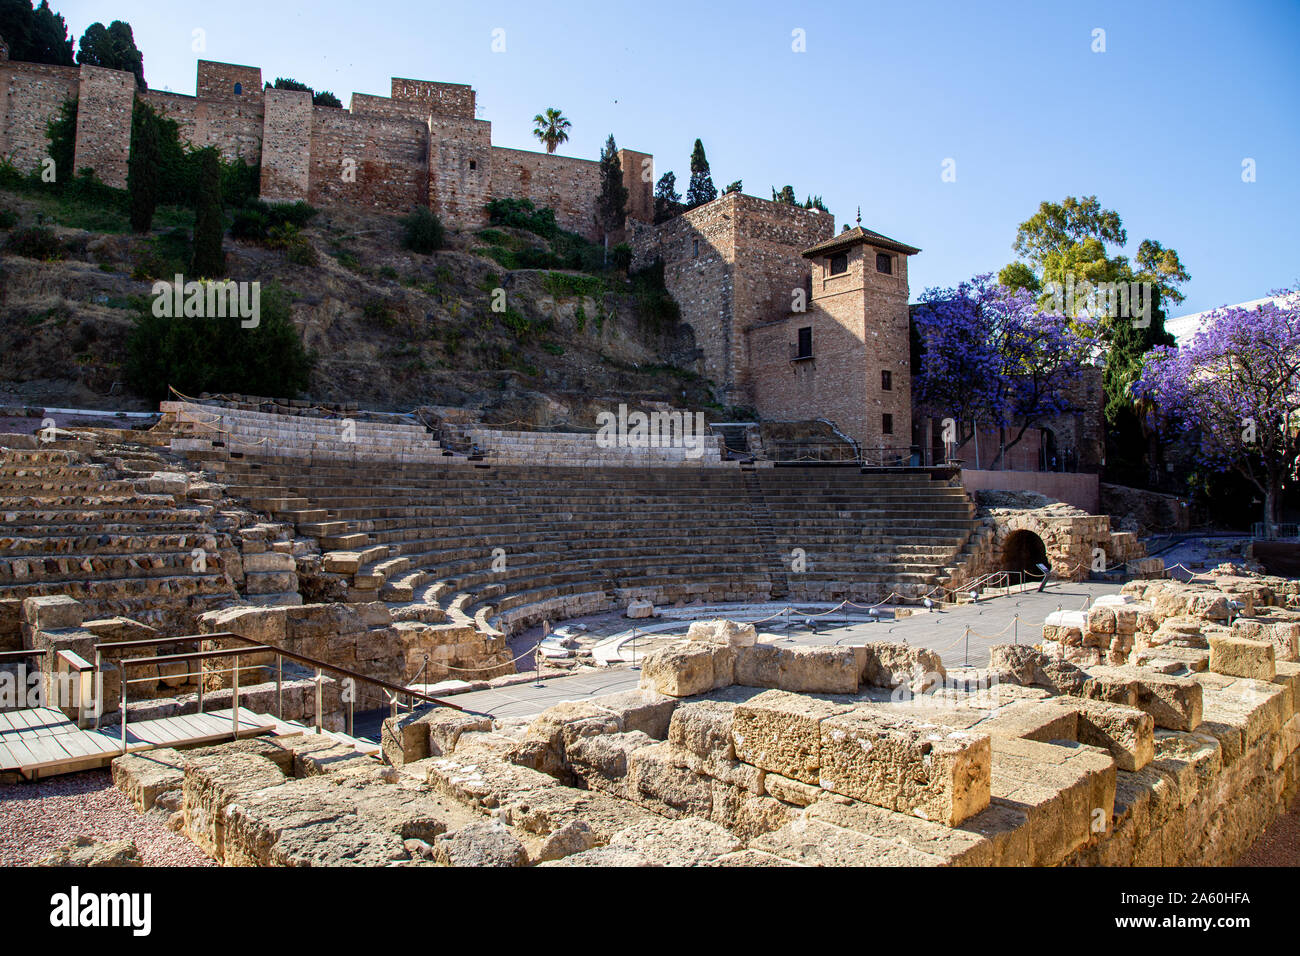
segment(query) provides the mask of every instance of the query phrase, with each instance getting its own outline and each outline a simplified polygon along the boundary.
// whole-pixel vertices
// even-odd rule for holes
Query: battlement
[[[49,154],[46,128],[67,100],[79,100],[76,169],[91,168],[109,186],[125,188],[132,108],[136,96],[178,124],[182,138],[196,149],[215,145],[229,162],[239,159],[260,168],[263,199],[361,207],[397,213],[419,206],[431,207],[451,228],[476,228],[486,224],[484,205],[493,198],[527,199],[555,209],[560,226],[598,241],[594,207],[599,190],[599,165],[596,161],[491,146],[491,123],[476,119],[476,93],[469,85],[393,77],[389,97],[353,92],[348,109],[314,106],[309,93],[265,88],[261,68],[206,60],[197,61],[195,96],[155,91],[137,93],[132,74],[93,67],[56,67],[12,61],[0,55],[0,155],[10,155],[22,171],[38,169]],[[630,218],[648,220],[653,215],[652,182],[642,172],[654,164],[650,154],[625,150],[621,152]]]

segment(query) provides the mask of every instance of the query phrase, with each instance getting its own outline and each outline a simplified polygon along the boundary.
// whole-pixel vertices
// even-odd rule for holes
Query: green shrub
[[[186,273],[192,259],[193,250],[188,231],[178,228],[140,244],[136,254],[132,277],[138,280],[171,279],[176,275]]]
[[[365,318],[387,328],[392,326],[395,321],[388,301],[380,297],[374,297],[366,301],[362,307],[362,313]]]
[[[626,243],[621,243],[613,248],[611,252],[611,261],[614,268],[620,272],[627,273],[630,268],[633,255],[631,247]]]
[[[18,214],[12,210],[7,208],[0,208],[0,229],[9,229],[15,226],[19,221]]]
[[[150,304],[143,304],[127,343],[126,379],[133,389],[154,402],[166,398],[168,385],[191,395],[202,391],[247,393],[291,397],[306,389],[316,357],[305,349],[291,319],[289,294],[275,284],[262,289],[259,325],[244,329],[241,318],[156,317]]]
[[[427,207],[417,207],[412,213],[400,220],[403,228],[402,247],[421,254],[429,254],[442,248],[445,243],[445,230],[439,218]]]
[[[5,247],[10,254],[43,261],[56,260],[64,257],[63,246],[52,230],[44,227],[29,227],[12,232]]]
[[[546,238],[552,238],[559,232],[554,210],[547,207],[538,208],[530,200],[505,198],[490,201],[486,207],[491,225],[513,227],[527,230]]]
[[[586,275],[576,275],[559,272],[550,272],[542,281],[543,288],[555,298],[572,297],[599,297],[607,291],[607,284],[602,278]]]

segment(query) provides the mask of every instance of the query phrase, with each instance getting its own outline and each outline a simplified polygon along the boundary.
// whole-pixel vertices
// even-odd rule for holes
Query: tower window
[[[892,264],[893,262],[893,257],[883,253],[877,253],[876,258],[876,268],[878,273],[889,275],[893,274]]]
[[[693,257],[698,257],[699,253],[699,239],[692,239],[692,253]]]
[[[831,256],[828,261],[828,268],[829,274],[833,276],[842,274],[848,272],[848,253],[844,252]]]
[[[887,435],[893,435],[893,419],[892,414],[886,413],[882,415],[882,434]]]
[[[881,375],[881,387],[883,391],[892,391],[892,370],[882,370]]]
[[[477,166],[476,160],[469,160],[469,167],[471,171],[476,170]]]
[[[806,327],[798,329],[798,340],[796,358],[801,359],[812,357],[812,327]]]
[[[239,96],[243,94],[243,88],[242,83],[238,82],[234,84],[234,95]]]

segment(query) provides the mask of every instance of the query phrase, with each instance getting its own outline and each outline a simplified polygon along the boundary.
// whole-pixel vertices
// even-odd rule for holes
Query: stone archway
[[[1006,571],[1023,573],[1027,578],[1039,579],[1044,575],[1039,565],[1050,566],[1046,545],[1041,537],[1033,531],[1026,529],[1019,529],[1008,534],[1002,544],[1001,569]]]

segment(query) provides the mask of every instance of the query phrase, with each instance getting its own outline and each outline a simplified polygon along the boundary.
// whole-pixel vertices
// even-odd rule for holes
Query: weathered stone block
[[[878,806],[952,826],[984,809],[989,803],[990,737],[944,727],[865,708],[822,720],[820,785],[824,788]]]
[[[21,621],[33,629],[44,630],[54,630],[80,627],[85,619],[86,609],[82,603],[66,595],[51,595],[26,598],[22,601]]]
[[[714,659],[717,646],[701,643],[690,643],[683,646],[669,648],[652,653],[643,660],[640,686],[673,697],[684,697],[705,693],[715,687]]]
[[[1147,711],[1102,701],[1066,697],[1058,699],[1060,705],[1074,710],[1077,714],[1077,742],[1107,750],[1112,756],[1120,770],[1135,771],[1147,765],[1154,757],[1154,719]]]
[[[732,736],[737,758],[761,769],[814,785],[820,782],[821,720],[847,712],[852,708],[847,703],[817,696],[800,695],[772,689],[735,706],[732,718]]]
[[[1272,680],[1276,674],[1274,646],[1269,642],[1249,640],[1230,636],[1215,635],[1209,638],[1210,650],[1210,670],[1224,675],[1264,680]]]
[[[778,662],[778,687],[783,690],[802,693],[851,694],[857,691],[860,671],[853,647],[818,646],[806,647],[781,647]]]

